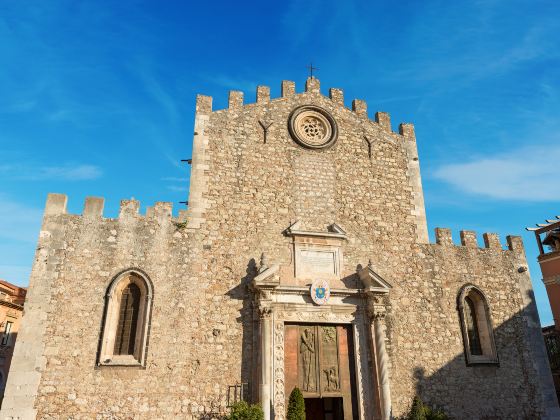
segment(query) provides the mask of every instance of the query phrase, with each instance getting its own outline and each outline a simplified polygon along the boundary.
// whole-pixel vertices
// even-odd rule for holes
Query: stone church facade
[[[243,398],[262,405],[266,419],[285,419],[290,391],[297,385],[305,396],[309,419],[388,419],[405,413],[414,395],[460,419],[515,419],[554,418],[558,410],[521,239],[509,235],[505,249],[496,234],[483,234],[484,247],[479,247],[475,232],[462,231],[456,246],[448,229],[436,229],[436,243],[429,243],[414,126],[404,123],[393,133],[388,114],[379,112],[370,121],[364,101],[354,100],[351,109],[345,108],[342,90],[332,88],[325,97],[316,78],[308,79],[303,93],[296,93],[294,82],[283,81],[281,98],[271,99],[268,87],[258,87],[256,103],[245,104],[241,92],[230,92],[228,109],[213,111],[211,97],[197,96],[189,206],[173,218],[171,203],[159,202],[140,215],[138,200],[123,200],[118,218],[103,218],[103,198],[87,198],[82,215],[67,214],[65,195],[52,194],[48,196],[21,329],[0,416],[7,419],[110,418],[175,418],[198,419],[218,417],[234,399]]]

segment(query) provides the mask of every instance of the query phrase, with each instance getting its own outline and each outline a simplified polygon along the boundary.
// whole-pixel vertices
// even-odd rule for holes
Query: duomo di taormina
[[[189,204],[173,218],[171,203],[159,202],[139,215],[139,201],[123,200],[118,218],[103,217],[103,198],[87,198],[82,215],[67,214],[65,194],[48,195],[25,311],[1,412],[2,419],[130,419],[211,418],[227,411],[227,405],[240,398],[262,405],[266,419],[285,420],[289,393],[297,386],[305,397],[308,419],[388,419],[405,413],[415,395],[457,419],[519,419],[554,418],[558,407],[542,339],[522,240],[508,235],[505,248],[496,234],[484,233],[481,247],[474,231],[460,231],[460,246],[448,229],[435,229],[435,243],[429,242],[414,125],[403,124],[393,133],[388,113],[379,112],[370,121],[364,101],[353,100],[351,110],[344,106],[343,91],[331,88],[327,97],[320,93],[319,79],[310,77],[303,93],[296,93],[294,82],[283,81],[280,98],[271,99],[269,87],[257,87],[256,103],[245,104],[241,92],[230,92],[228,109],[212,110],[212,97],[197,96]]]

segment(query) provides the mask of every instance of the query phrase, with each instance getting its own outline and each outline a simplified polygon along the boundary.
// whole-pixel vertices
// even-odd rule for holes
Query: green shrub
[[[230,415],[225,420],[264,420],[264,414],[262,408],[258,405],[249,405],[246,401],[241,401],[236,403],[231,407],[231,411]]]
[[[295,387],[291,393],[289,399],[287,414],[287,420],[306,420],[305,408],[305,404],[303,396],[299,388]]]
[[[433,409],[423,403],[419,397],[415,396],[412,403],[410,410],[408,413],[398,418],[398,420],[449,420],[449,417],[441,410],[437,409]]]
[[[426,412],[426,408],[420,398],[415,396],[413,400],[411,408],[409,413],[407,417],[407,420],[427,420]]]

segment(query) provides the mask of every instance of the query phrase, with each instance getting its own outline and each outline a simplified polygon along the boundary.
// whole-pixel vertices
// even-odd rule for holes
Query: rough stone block
[[[119,219],[125,219],[139,215],[138,214],[140,205],[139,201],[134,199],[128,200],[121,200],[120,206]]]
[[[472,231],[465,230],[461,230],[460,233],[461,244],[464,246],[471,248],[478,248],[477,237],[477,236],[476,232]]]
[[[502,249],[501,243],[500,242],[499,235],[495,233],[484,233],[483,235],[485,247],[487,248],[496,249]]]
[[[65,214],[67,206],[67,196],[63,194],[49,193],[47,199],[44,212],[45,216],[49,215]]]
[[[408,139],[415,139],[415,134],[414,125],[410,123],[401,123],[399,126],[399,134]]]
[[[262,103],[269,102],[270,100],[270,87],[266,86],[258,86],[257,89],[256,99],[257,103]]]
[[[229,92],[228,103],[228,107],[231,109],[239,109],[243,107],[244,99],[243,101],[244,96],[243,92],[239,91],[231,91]]]
[[[310,77],[306,80],[305,91],[307,92],[316,93],[320,93],[320,80],[314,77]]]
[[[202,115],[207,115],[211,113],[212,111],[212,99],[214,99],[210,96],[201,95],[199,94],[196,98],[196,113]]]
[[[172,203],[170,202],[157,202],[154,207],[154,215],[158,220],[170,219],[172,215]]]
[[[391,132],[391,125],[390,116],[388,113],[384,112],[376,112],[375,117],[375,121],[387,132]]]
[[[104,202],[104,198],[96,197],[86,197],[83,213],[83,216],[87,218],[98,218],[103,216]]]
[[[331,100],[335,103],[339,105],[344,106],[344,93],[342,89],[334,88],[330,88],[329,92],[329,96]]]
[[[524,246],[523,242],[522,237],[518,236],[508,235],[506,239],[508,245],[508,249],[512,251],[523,252],[524,252]]]
[[[293,81],[284,80],[281,84],[281,96],[284,97],[289,97],[294,95],[295,93],[295,84]]]
[[[367,118],[367,104],[365,101],[358,99],[354,99],[352,102],[352,109],[357,115],[362,116],[366,116]]]
[[[437,244],[446,246],[453,245],[452,234],[450,229],[446,228],[436,228],[435,230],[436,242]]]

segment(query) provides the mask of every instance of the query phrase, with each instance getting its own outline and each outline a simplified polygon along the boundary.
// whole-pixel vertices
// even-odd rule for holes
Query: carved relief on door
[[[285,373],[285,394],[287,399],[295,386],[300,388],[305,398],[344,398],[344,419],[354,419],[353,413],[357,413],[357,403],[355,387],[354,355],[351,329],[350,325],[285,325],[284,361]]]
[[[287,381],[291,387],[298,386],[305,396],[310,396],[320,397],[326,394],[330,396],[341,394],[339,350],[339,342],[346,343],[347,339],[341,340],[338,330],[345,327],[330,325],[286,325],[285,362],[285,369],[287,376]]]

